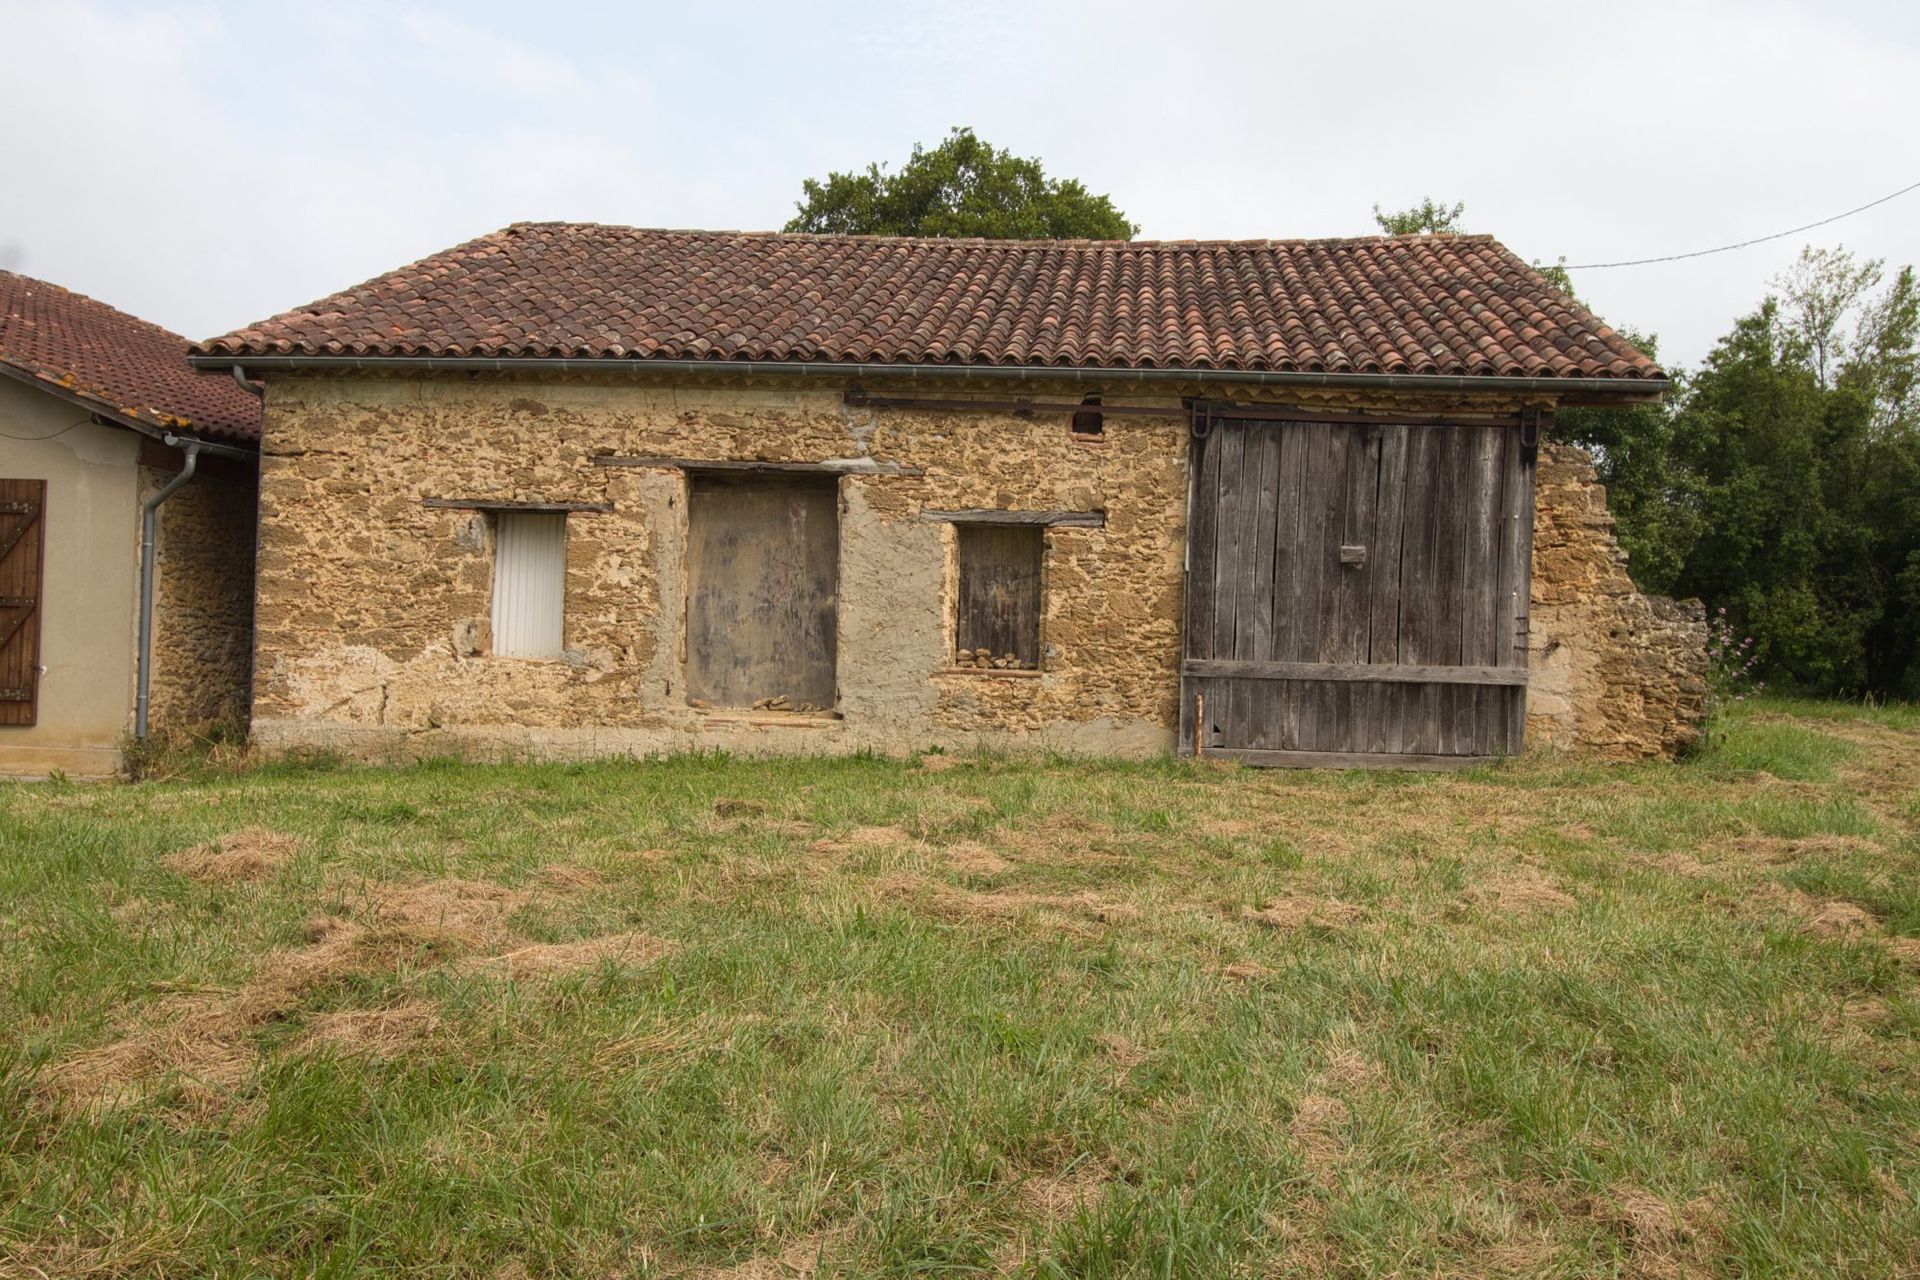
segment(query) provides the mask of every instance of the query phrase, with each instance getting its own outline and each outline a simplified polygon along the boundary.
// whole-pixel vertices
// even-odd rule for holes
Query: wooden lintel
[[[1180,405],[1131,405],[1081,401],[1048,401],[1025,398],[979,399],[874,395],[855,389],[844,393],[843,402],[851,408],[890,408],[953,412],[1007,413],[1018,416],[1098,414],[1104,417],[1127,416],[1176,420],[1186,417],[1186,409]]]
[[[670,469],[701,472],[750,472],[831,475],[919,476],[924,474],[923,469],[859,458],[825,460],[816,462],[785,462],[758,460],[715,460],[669,457],[637,457],[600,455],[592,458],[593,464],[601,466]]]
[[[1235,761],[1253,766],[1328,769],[1379,769],[1444,770],[1459,769],[1494,762],[1499,757],[1487,756],[1396,753],[1358,753],[1285,750],[1233,749],[1209,746],[1205,752],[1207,758]]]
[[[1524,686],[1528,681],[1528,668],[1520,667],[1345,663],[1273,662],[1220,659],[1189,659],[1182,663],[1182,674],[1192,677],[1233,678],[1269,680],[1454,684]]]
[[[613,503],[516,501],[475,498],[450,498],[428,497],[422,499],[422,505],[430,508],[539,513],[610,513],[614,510]]]
[[[1106,513],[1098,511],[1041,511],[974,509],[970,510],[922,510],[922,520],[945,523],[1104,528],[1106,521]]]
[[[1227,422],[1291,422],[1391,426],[1479,426],[1518,427],[1522,423],[1518,414],[1482,414],[1431,412],[1383,412],[1328,410],[1302,406],[1260,405],[1241,405],[1213,402],[1196,405],[1193,410],[1197,419],[1203,417],[1215,424]]]

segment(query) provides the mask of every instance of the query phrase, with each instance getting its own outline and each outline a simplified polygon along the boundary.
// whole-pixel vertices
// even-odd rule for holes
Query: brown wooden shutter
[[[40,612],[43,576],[46,480],[0,479],[0,726],[30,726],[36,723],[38,682],[40,663]]]
[[[1010,658],[1032,669],[1039,666],[1045,527],[979,524],[958,526],[959,571],[956,628],[957,650],[963,655],[984,651],[989,660]]]

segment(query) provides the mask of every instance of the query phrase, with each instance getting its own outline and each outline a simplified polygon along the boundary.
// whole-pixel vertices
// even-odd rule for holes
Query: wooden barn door
[[[1181,750],[1268,765],[1442,767],[1519,752],[1524,729],[1536,419],[1491,425],[1442,425],[1413,422],[1209,419],[1202,409],[1195,417],[1181,717]]]

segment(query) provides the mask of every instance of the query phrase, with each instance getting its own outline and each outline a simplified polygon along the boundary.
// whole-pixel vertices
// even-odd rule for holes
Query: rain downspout
[[[166,444],[184,449],[184,462],[181,471],[147,499],[143,506],[141,538],[140,595],[138,625],[137,682],[134,736],[142,741],[148,737],[152,655],[154,590],[158,509],[176,491],[194,477],[203,444],[194,440],[183,440],[169,433],[163,437]]]

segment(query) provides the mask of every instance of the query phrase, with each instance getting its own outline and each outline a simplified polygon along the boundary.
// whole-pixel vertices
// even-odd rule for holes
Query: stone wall
[[[1188,440],[1180,387],[1108,389],[1108,400],[1165,409],[1165,416],[1113,417],[1097,442],[1076,438],[1066,416],[847,407],[838,385],[728,379],[666,382],[607,375],[419,377],[279,376],[269,382],[261,479],[254,737],[266,750],[316,746],[376,757],[443,753],[567,757],[707,748],[791,752],[993,744],[1145,756],[1172,749],[1177,719]],[[837,717],[690,706],[684,680],[687,476],[675,466],[599,466],[595,456],[716,461],[848,462],[860,469],[839,479]],[[1104,512],[1104,528],[1053,527],[1046,532],[1040,674],[953,670],[954,528],[923,513],[972,508]],[[564,658],[544,661],[490,656],[493,503],[610,505],[568,515]],[[1060,398],[1058,389],[901,384],[900,394]],[[1368,408],[1505,411],[1519,405],[1452,399],[1369,403]]]
[[[1672,756],[1694,743],[1706,710],[1706,620],[1701,603],[1643,595],[1633,588],[1605,497],[1586,452],[1568,444],[1543,444],[1538,461],[1529,662],[1527,745],[1573,750],[1615,759]]]
[[[203,457],[196,475],[160,507],[156,543],[156,569],[150,721],[153,730],[199,730],[215,725],[244,723],[248,712],[253,639],[254,560],[257,487],[252,465],[230,460]],[[142,468],[142,500],[178,472]]]
[[[1065,417],[848,409],[838,387],[647,384],[626,380],[346,379],[278,378],[269,385],[262,481],[254,734],[263,747],[323,746],[364,754],[501,753],[566,756],[712,747],[752,751],[904,750],[933,743],[1015,743],[1139,755],[1170,749],[1175,721],[1188,433],[1177,396],[1168,398],[1166,419],[1132,418],[1096,444],[1076,440]],[[686,475],[676,468],[596,466],[594,455],[806,462],[841,459],[903,472],[842,477],[838,603],[839,718],[690,707],[684,689]],[[921,512],[975,508],[1104,511],[1105,528],[1052,528],[1046,535],[1041,674],[951,671],[954,528]],[[492,521],[481,511],[429,505],[425,500],[610,504],[613,510],[568,516],[564,661],[489,657]]]

